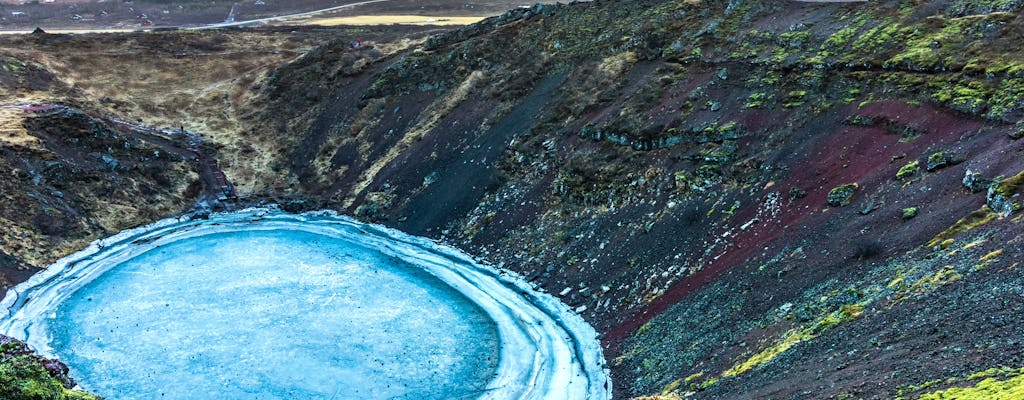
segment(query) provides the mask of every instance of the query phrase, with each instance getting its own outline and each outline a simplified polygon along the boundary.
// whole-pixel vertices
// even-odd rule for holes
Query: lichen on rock
[[[985,178],[979,173],[968,169],[962,181],[963,185],[969,190],[974,193],[982,192],[989,189],[993,181],[990,179]]]
[[[828,205],[835,207],[842,207],[850,204],[855,194],[859,187],[858,183],[851,183],[847,184],[841,185],[832,189],[829,194],[827,200]]]

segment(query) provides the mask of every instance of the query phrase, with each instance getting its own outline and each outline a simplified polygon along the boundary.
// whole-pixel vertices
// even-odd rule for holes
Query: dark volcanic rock
[[[17,283],[23,282],[29,278],[34,273],[39,271],[39,269],[27,265],[20,260],[4,251],[0,251],[0,292],[7,293],[5,292]]]
[[[976,193],[989,190],[993,183],[993,179],[984,178],[980,173],[967,170],[962,181],[963,185],[969,190],[974,193]]]

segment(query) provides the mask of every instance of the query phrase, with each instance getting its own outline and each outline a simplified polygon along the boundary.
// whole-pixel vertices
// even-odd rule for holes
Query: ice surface
[[[215,234],[183,240],[151,250],[103,274],[60,305],[49,324],[57,354],[71,366],[83,387],[112,398],[156,398],[163,395],[178,399],[331,399],[341,394],[354,398],[393,398],[438,399],[461,398],[481,390],[497,365],[497,332],[493,322],[481,310],[451,287],[399,260],[389,259],[357,244],[301,231],[273,230]]]
[[[518,277],[478,264],[460,252],[425,239],[323,213],[295,216],[261,208],[197,221],[167,220],[109,238],[61,261],[10,292],[0,305],[8,314],[0,322],[0,332],[26,340],[42,352],[62,358],[83,387],[112,400],[164,398],[193,399],[608,399],[611,393],[603,357],[593,330],[554,298],[535,292]]]

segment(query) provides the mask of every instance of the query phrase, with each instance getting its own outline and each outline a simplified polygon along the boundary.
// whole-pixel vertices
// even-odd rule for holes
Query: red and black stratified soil
[[[375,67],[381,71],[328,82],[297,70],[281,72],[290,80],[314,82],[303,94],[325,100],[315,126],[358,126],[335,138],[322,129],[294,130],[279,124],[277,133],[300,138],[290,165],[311,193],[328,193],[337,209],[415,233],[443,238],[526,276],[576,308],[602,332],[620,396],[656,393],[671,382],[702,371],[708,380],[778,340],[790,329],[804,327],[847,304],[864,303],[864,314],[737,378],[724,379],[696,395],[711,398],[813,398],[846,395],[869,398],[894,397],[897,388],[1013,363],[1016,299],[1010,285],[992,286],[992,296],[955,297],[968,285],[994,285],[994,275],[1011,281],[1017,223],[1004,218],[956,237],[956,248],[981,237],[988,240],[950,257],[925,245],[935,236],[986,204],[986,193],[972,193],[961,183],[968,169],[989,178],[1014,176],[1024,168],[1013,120],[993,120],[948,109],[919,92],[892,90],[877,55],[866,56],[865,66],[773,67],[732,58],[737,43],[704,38],[704,55],[690,58],[634,48],[636,58],[568,34],[615,17],[604,37],[626,34],[641,11],[613,2],[533,9],[479,28],[432,41],[429,52],[404,54]],[[742,21],[747,26],[786,32],[802,21],[824,39],[864,5],[788,4]],[[943,315],[954,308],[981,313],[1004,322],[984,340],[970,335],[974,327],[943,333],[957,324]],[[906,271],[908,286],[950,264],[968,283],[937,284],[908,296],[886,285]],[[444,101],[457,102],[409,142],[402,139]],[[826,205],[833,187],[857,184],[847,206]],[[331,179],[318,180],[325,172],[308,160],[322,151],[334,154]],[[1005,253],[975,275],[972,268],[981,256],[1002,248]],[[449,98],[475,71],[484,75],[464,97]],[[946,346],[964,356],[943,365],[932,362]],[[378,170],[366,171],[396,146],[401,150]],[[918,172],[897,179],[896,174],[913,160],[920,164]],[[917,77],[926,80],[952,76],[943,71],[921,71]],[[756,93],[769,94],[767,104],[748,105]],[[945,162],[927,171],[928,160],[938,153]],[[892,16],[895,5],[884,4],[874,11]],[[716,15],[710,10],[694,20],[699,25]],[[287,98],[268,98],[270,102],[288,108]],[[616,56],[627,66],[614,73]],[[905,209],[917,208],[916,216],[904,218]],[[906,321],[907,328],[893,328],[893,321]],[[341,93],[363,93],[358,100]]]
[[[968,215],[988,216],[989,193],[968,191],[963,182],[968,170],[986,179],[1013,180],[1024,168],[1019,105],[997,115],[984,106],[972,108],[934,94],[940,87],[964,82],[998,87],[1020,77],[978,73],[964,65],[929,67],[885,62],[905,49],[905,41],[828,55],[814,62],[834,32],[862,19],[861,33],[883,22],[937,26],[942,12],[992,12],[954,2],[826,4],[750,1],[696,5],[685,2],[599,2],[521,9],[353,69],[348,41],[332,42],[275,71],[255,88],[261,105],[242,117],[251,129],[239,139],[275,143],[283,156],[275,170],[287,179],[254,196],[306,197],[288,205],[296,210],[324,206],[413,233],[439,238],[523,275],[577,310],[601,332],[619,397],[648,395],[696,373],[695,398],[894,398],[900,390],[933,380],[962,385],[971,373],[998,366],[1022,367],[1019,212],[930,241]],[[1024,23],[1001,13],[998,24],[978,25],[977,40],[929,47],[982,56],[1013,41]],[[845,307],[861,310],[735,378],[722,374],[787,336],[835,315]],[[847,184],[856,188],[843,206],[829,206],[830,192]],[[1019,185],[995,188],[1019,202]]]

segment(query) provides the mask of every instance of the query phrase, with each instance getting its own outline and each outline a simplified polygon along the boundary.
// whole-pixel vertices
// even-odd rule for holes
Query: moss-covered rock
[[[955,164],[955,158],[946,151],[940,151],[930,155],[927,162],[926,166],[926,170],[930,172]]]
[[[833,188],[828,195],[827,204],[833,207],[842,207],[850,204],[854,195],[859,187],[859,185],[855,183],[849,183]]]
[[[918,161],[912,161],[900,168],[896,175],[896,179],[904,180],[909,178],[917,174],[920,170],[920,166]]]
[[[33,353],[24,343],[12,338],[0,335],[0,398],[7,400],[96,400],[100,398],[82,391],[72,390],[75,384],[73,380],[67,375],[68,369],[66,365],[56,360],[47,359]]]

